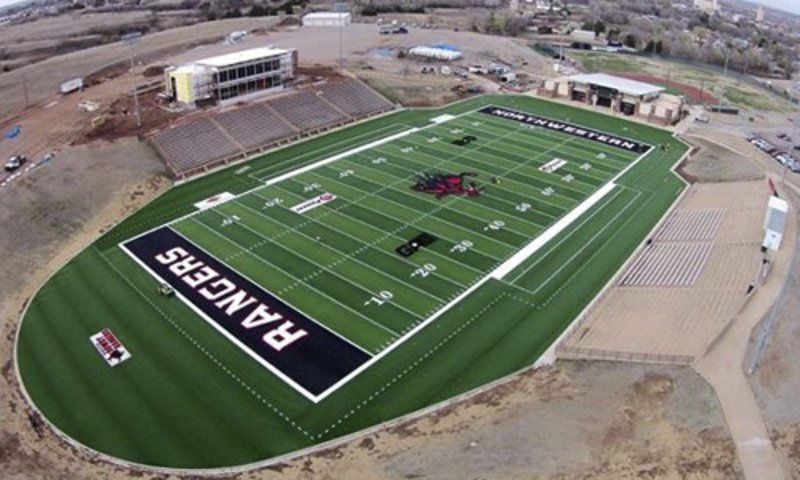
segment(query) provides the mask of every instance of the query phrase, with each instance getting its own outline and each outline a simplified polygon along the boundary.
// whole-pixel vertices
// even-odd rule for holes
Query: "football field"
[[[670,170],[686,148],[666,131],[524,97],[497,96],[476,99],[435,111],[405,111],[300,144],[180,186],[110,231],[68,264],[42,287],[26,313],[18,345],[19,367],[27,392],[42,414],[62,432],[95,450],[137,463],[188,468],[240,465],[262,460],[344,435],[438,402],[533,364],[613,275],[681,192],[684,185]],[[111,368],[98,355],[88,338],[108,327],[131,355]],[[159,294],[159,285],[169,286],[175,296]]]

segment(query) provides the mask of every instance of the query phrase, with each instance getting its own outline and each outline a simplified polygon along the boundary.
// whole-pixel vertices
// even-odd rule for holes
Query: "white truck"
[[[84,89],[84,80],[81,78],[75,78],[64,82],[60,86],[60,90],[61,94],[66,95],[75,91]]]

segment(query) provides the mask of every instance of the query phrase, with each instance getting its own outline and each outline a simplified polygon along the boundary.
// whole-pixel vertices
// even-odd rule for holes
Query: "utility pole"
[[[344,69],[343,44],[343,33],[344,25],[345,21],[344,14],[350,12],[350,8],[348,2],[336,2],[334,5],[334,11],[340,15],[340,19],[337,19],[338,23],[339,63],[340,69]]]
[[[730,48],[726,47],[726,51],[724,65],[724,77],[727,78],[728,74],[728,66],[730,54]]]
[[[132,32],[121,37],[121,40],[129,47],[130,69],[134,101],[134,108],[137,126],[137,127],[141,127],[141,123],[140,110],[138,98],[138,91],[134,69],[134,48],[139,42],[142,36],[141,32]]]
[[[23,69],[22,76],[22,82],[24,98],[25,106],[26,109],[30,106],[29,101],[28,90],[27,75]]]

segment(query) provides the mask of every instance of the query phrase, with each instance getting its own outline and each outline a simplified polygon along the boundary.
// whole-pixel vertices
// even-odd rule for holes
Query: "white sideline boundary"
[[[535,239],[491,272],[479,280],[415,327],[406,333],[396,341],[333,385],[319,396],[321,400],[329,395],[375,363],[387,355],[463,300],[491,279],[501,279],[568,227],[577,219],[594,206],[616,187],[615,181],[636,165],[652,151],[653,147],[641,155],[604,185]]]
[[[459,303],[491,279],[500,280],[558,235],[609,194],[616,186],[615,182],[655,149],[652,145],[648,150],[637,158],[596,191],[544,232],[492,271],[474,283],[460,294],[399,338],[386,348],[318,395],[314,396],[280,374],[278,376],[302,395],[314,403],[320,402],[377,362],[386,356]],[[362,145],[269,179],[262,184],[242,192],[227,200],[218,204],[214,208],[246,195],[353,155],[447,122],[474,113],[481,108],[477,108],[422,127],[415,127]],[[177,223],[200,213],[199,209],[120,242],[118,246],[129,254],[123,244],[163,227]],[[267,367],[270,371],[274,372],[273,368]]]

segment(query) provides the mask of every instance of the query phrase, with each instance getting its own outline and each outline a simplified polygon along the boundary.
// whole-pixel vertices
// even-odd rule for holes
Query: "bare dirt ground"
[[[426,29],[410,27],[408,35],[380,35],[375,24],[354,23],[343,29],[341,41],[344,67],[393,101],[411,106],[425,106],[442,104],[459,98],[460,94],[451,90],[460,85],[480,85],[484,91],[497,90],[497,84],[484,76],[470,75],[466,78],[438,73],[444,62],[430,62],[409,57],[398,58],[399,53],[417,45],[451,44],[461,49],[465,57],[446,65],[464,68],[475,64],[487,66],[491,63],[500,62],[510,65],[524,78],[536,79],[554,75],[550,62],[530,48],[524,40],[443,29]],[[252,36],[236,46],[208,45],[172,56],[166,62],[178,63],[226,53],[237,49],[257,46],[272,45],[284,48],[297,48],[300,62],[305,65],[338,65],[339,53],[339,30],[334,28],[305,27]],[[432,67],[438,72],[434,74],[421,74],[422,67]]]
[[[715,182],[748,181],[763,178],[764,174],[752,160],[741,153],[730,148],[705,138],[697,136],[686,136],[685,139],[698,149],[696,153],[692,154],[680,169],[680,173],[693,181],[708,183]]]
[[[28,105],[45,104],[57,98],[59,85],[66,80],[78,77],[85,77],[98,70],[128,61],[129,48],[121,43],[117,42],[50,58],[44,61],[13,70],[0,75],[0,97],[4,99],[0,104],[0,119],[5,119],[19,113],[26,108],[26,93],[28,98]],[[235,30],[251,30],[271,25],[276,20],[270,19],[247,17],[243,18],[222,20],[168,30],[144,36],[136,49],[137,60],[146,63],[153,58],[158,58],[202,44],[219,41],[226,35]]]
[[[786,472],[791,479],[800,479],[800,411],[797,407],[797,400],[800,396],[800,371],[797,367],[800,362],[800,323],[797,316],[800,311],[800,297],[797,293],[800,286],[800,255],[796,254],[792,264],[784,292],[780,296],[773,310],[766,315],[753,335],[745,368],[749,369],[758,350],[761,338],[767,338],[767,343],[754,374],[748,378],[761,410],[771,438]]]
[[[163,165],[150,147],[132,138],[112,143],[94,143],[66,150],[52,162],[34,170],[11,187],[0,191],[0,249],[4,254],[0,259],[0,363],[2,367],[2,387],[0,391],[0,478],[30,478],[29,474],[45,469],[41,478],[72,478],[68,459],[57,472],[49,470],[53,465],[53,458],[69,458],[72,454],[63,448],[48,453],[48,445],[53,446],[53,438],[42,441],[29,419],[26,404],[19,393],[12,362],[13,343],[22,308],[50,273],[55,271],[100,233],[163,191],[170,183],[164,176]]]

